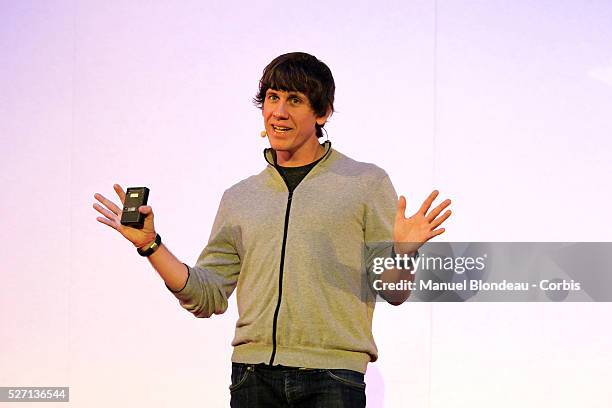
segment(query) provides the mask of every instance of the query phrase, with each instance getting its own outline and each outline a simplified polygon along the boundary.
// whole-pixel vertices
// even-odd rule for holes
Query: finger
[[[137,209],[140,213],[145,215],[145,225],[152,226],[153,222],[153,214],[152,207],[150,206],[141,206]]]
[[[430,239],[441,234],[445,232],[445,230],[444,228],[440,228],[440,229],[435,230],[431,232],[429,239]]]
[[[107,218],[107,219],[115,221],[115,224],[118,216],[107,209],[103,207],[97,203],[94,203],[93,206],[96,210]]]
[[[432,222],[431,223],[431,228],[434,229],[438,227],[440,225],[447,219],[449,218],[452,212],[450,211],[452,210],[447,210],[442,216],[436,219]]]
[[[143,231],[153,231],[155,230],[154,225],[154,215],[151,207],[149,206],[141,206],[137,209],[140,213],[145,215],[143,229]]]
[[[126,203],[125,202],[125,193],[122,188],[119,184],[114,184],[113,187],[119,197],[122,204]]]
[[[421,214],[425,216],[431,205],[439,193],[438,190],[434,190],[427,198],[423,203],[420,208],[419,211]]]
[[[396,218],[397,219],[404,219],[405,217],[406,204],[406,200],[404,196],[400,195],[397,205]]]
[[[440,204],[436,207],[426,217],[429,222],[431,222],[447,207],[451,204],[451,200],[447,199]]]
[[[111,228],[116,229],[116,228],[113,222],[112,221],[102,217],[97,217],[96,220],[111,227]]]
[[[95,195],[94,193],[94,197],[108,208],[115,214],[119,216],[122,212],[122,209],[120,208],[115,204],[111,201],[107,199],[103,196],[100,194],[96,193]]]

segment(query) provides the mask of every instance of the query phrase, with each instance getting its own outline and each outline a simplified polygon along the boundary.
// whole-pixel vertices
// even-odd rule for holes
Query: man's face
[[[271,147],[275,150],[280,150],[294,152],[306,142],[309,138],[313,137],[316,139],[315,123],[324,124],[326,118],[317,118],[306,95],[300,92],[291,91],[289,92],[271,89],[267,89],[262,111],[265,127]]]

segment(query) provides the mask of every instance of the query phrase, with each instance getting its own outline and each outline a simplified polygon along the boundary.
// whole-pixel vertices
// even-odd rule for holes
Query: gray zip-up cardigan
[[[358,162],[331,148],[331,142],[325,142],[326,154],[290,194],[282,177],[275,168],[271,148],[263,151],[268,164],[263,171],[236,184],[225,191],[221,200],[208,243],[200,255],[194,267],[187,266],[189,274],[185,287],[174,293],[184,308],[198,317],[206,317],[226,311],[228,297],[237,289],[238,320],[233,341],[232,362],[278,364],[297,367],[349,369],[365,373],[368,362],[377,360],[377,350],[371,330],[376,295],[368,288],[375,277],[363,267],[375,256],[388,256],[391,248],[373,249],[370,243],[391,242],[397,199],[395,190],[386,172],[373,164]]]

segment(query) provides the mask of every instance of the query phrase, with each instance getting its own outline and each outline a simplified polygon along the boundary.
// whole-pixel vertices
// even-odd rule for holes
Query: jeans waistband
[[[314,368],[297,367],[293,367],[280,365],[274,365],[272,366],[268,364],[263,363],[255,364],[239,363],[233,362],[232,365],[245,366],[253,366],[255,369],[273,371],[286,371],[309,370],[313,370]]]

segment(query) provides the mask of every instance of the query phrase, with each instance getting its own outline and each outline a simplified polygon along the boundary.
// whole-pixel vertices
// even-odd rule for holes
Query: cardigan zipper
[[[288,189],[288,196],[286,208],[281,255],[279,271],[279,284],[278,282],[279,291],[277,303],[274,314],[273,321],[273,331],[272,336],[273,346],[271,356],[269,361],[269,365],[272,366],[276,355],[277,347],[277,333],[278,317],[282,300],[283,278],[285,254],[287,238],[288,226],[290,211],[293,194],[293,190],[289,188],[287,181],[283,175],[279,172],[279,174],[285,183]],[[326,152],[323,157],[327,156],[331,151],[331,142],[325,142],[330,144],[330,148]],[[266,153],[267,148],[264,151],[264,156],[269,163],[275,167],[275,159],[273,163],[271,163],[267,160]],[[320,163],[317,163],[316,167]],[[313,170],[312,168],[309,173]],[[308,176],[307,174],[304,178]]]
[[[277,345],[277,328],[278,316],[282,299],[283,279],[284,264],[287,236],[289,217],[293,193],[293,191],[289,191],[286,209],[281,255],[279,273],[279,284],[278,299],[273,320],[273,346],[272,353],[270,358],[269,365],[272,366],[275,358]]]

